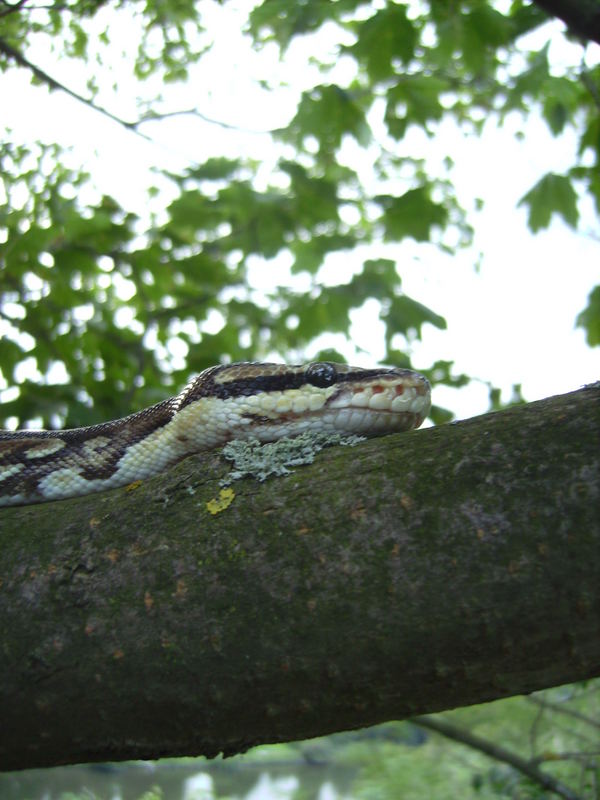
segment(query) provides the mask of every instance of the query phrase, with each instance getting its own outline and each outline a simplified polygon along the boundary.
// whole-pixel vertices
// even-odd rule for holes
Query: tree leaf
[[[354,45],[344,48],[344,51],[351,53],[366,69],[372,81],[377,82],[389,77],[397,72],[397,61],[405,65],[409,63],[413,57],[418,36],[414,22],[407,17],[406,5],[393,3],[382,8],[363,22],[355,23],[353,27],[357,33],[357,41]]]
[[[391,298],[388,309],[381,314],[387,324],[389,341],[395,333],[409,334],[414,332],[420,339],[422,334],[422,327],[425,323],[429,323],[440,329],[446,329],[447,324],[445,319],[424,305],[405,295]]]
[[[600,345],[600,285],[593,289],[588,298],[588,305],[578,316],[576,322],[577,326],[583,328],[586,332],[586,338],[587,342],[591,347]]]
[[[387,237],[392,240],[399,240],[405,237],[411,237],[418,241],[428,241],[431,237],[431,231],[434,226],[444,227],[448,217],[448,213],[444,206],[430,199],[427,187],[423,186],[411,190],[398,197],[387,195],[378,195],[375,199],[383,208],[382,220]]]
[[[576,228],[579,216],[577,206],[577,196],[569,179],[565,176],[552,173],[547,173],[528,193],[521,198],[518,205],[528,207],[528,226],[534,233],[549,226],[553,214],[558,214],[570,227]]]

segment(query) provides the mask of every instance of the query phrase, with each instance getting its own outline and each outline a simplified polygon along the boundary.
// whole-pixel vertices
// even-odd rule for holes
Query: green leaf
[[[309,227],[329,221],[338,222],[338,212],[337,183],[326,177],[318,177],[299,164],[283,160],[280,164],[281,170],[291,178],[291,184],[290,193],[293,197],[294,216],[305,227]]]
[[[543,114],[552,132],[556,136],[561,133],[567,123],[578,108],[580,96],[580,88],[569,79],[564,77],[552,77],[544,86]]]
[[[579,216],[577,206],[577,196],[570,180],[565,176],[552,173],[547,173],[528,193],[521,198],[518,205],[528,207],[528,226],[534,233],[549,226],[553,214],[559,214],[570,227],[576,228]]]
[[[386,298],[392,296],[400,286],[400,278],[397,271],[395,261],[388,259],[371,259],[364,262],[362,271],[353,277],[349,285],[352,293],[356,299],[355,305],[359,306],[367,299],[371,297],[378,298]]]
[[[440,100],[440,95],[444,92],[449,91],[449,83],[445,80],[434,76],[418,75],[407,75],[401,77],[395,85],[388,90],[385,119],[390,135],[398,139],[403,137],[409,124],[419,125],[427,131],[427,122],[440,120],[445,112]]]
[[[400,240],[405,237],[411,237],[418,241],[429,241],[431,237],[431,231],[434,226],[442,227],[447,223],[448,213],[444,206],[431,200],[427,187],[423,186],[409,191],[398,197],[386,195],[378,195],[375,199],[383,208],[382,220],[387,238],[391,240]]]
[[[352,234],[342,234],[334,233],[332,234],[314,235],[306,241],[296,238],[290,247],[295,259],[292,270],[295,274],[305,270],[314,275],[323,264],[326,255],[331,252],[342,250],[350,250],[357,244],[357,237]]]
[[[460,388],[468,384],[471,380],[469,376],[463,373],[456,375],[452,374],[453,361],[445,360],[438,360],[428,369],[422,371],[433,385],[442,384],[456,388]]]
[[[583,328],[586,332],[586,338],[588,345],[592,347],[600,345],[600,285],[593,289],[588,298],[588,305],[578,316],[576,322],[577,326]]]
[[[407,16],[406,8],[402,3],[388,5],[363,22],[353,24],[358,36],[356,44],[343,49],[354,56],[366,69],[372,81],[381,81],[397,73],[397,61],[405,65],[409,63],[413,57],[418,36],[415,25]]]
[[[405,295],[391,298],[388,309],[381,314],[387,326],[387,336],[390,341],[394,334],[399,333],[408,334],[414,332],[421,338],[423,324],[429,323],[440,329],[447,329],[447,324],[444,318],[422,304]]]
[[[336,85],[321,85],[303,93],[295,116],[288,127],[278,132],[279,137],[293,143],[300,148],[304,148],[306,138],[313,135],[319,143],[320,154],[331,154],[340,146],[344,135],[351,135],[361,145],[366,146],[371,139],[370,129],[363,110],[351,93]]]
[[[224,157],[215,157],[207,160],[197,167],[192,167],[186,171],[186,178],[191,178],[199,180],[222,180],[232,177],[240,167],[240,159],[231,159]]]
[[[264,0],[251,11],[249,18],[249,29],[255,39],[263,41],[276,40],[282,50],[286,49],[293,37],[314,31],[319,28],[332,17],[336,19],[345,15],[364,3],[363,0],[338,0],[334,3],[321,0],[307,0],[292,3],[287,0]]]
[[[514,27],[511,19],[495,9],[488,3],[479,3],[465,17],[464,25],[467,32],[468,41],[476,40],[486,47],[496,49],[509,44],[514,34]]]

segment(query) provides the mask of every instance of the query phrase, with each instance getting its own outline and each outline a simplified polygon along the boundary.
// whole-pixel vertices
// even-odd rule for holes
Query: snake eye
[[[316,362],[309,365],[306,370],[306,374],[307,382],[314,386],[322,388],[330,386],[335,382],[337,375],[334,365],[328,362]]]

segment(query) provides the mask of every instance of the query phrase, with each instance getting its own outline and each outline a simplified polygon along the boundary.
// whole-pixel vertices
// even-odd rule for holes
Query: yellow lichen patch
[[[215,515],[226,509],[233,501],[235,494],[233,490],[229,488],[225,488],[220,490],[218,498],[214,498],[206,503],[206,508],[210,514]]]

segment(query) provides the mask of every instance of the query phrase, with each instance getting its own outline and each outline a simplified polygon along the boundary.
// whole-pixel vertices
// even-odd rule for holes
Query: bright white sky
[[[573,232],[559,219],[554,219],[550,229],[533,237],[526,225],[526,211],[516,207],[519,200],[547,170],[559,172],[573,163],[574,136],[553,139],[539,117],[523,123],[515,115],[500,129],[490,119],[481,138],[463,133],[453,125],[443,124],[432,139],[412,131],[399,146],[412,156],[426,157],[433,166],[449,155],[456,164],[452,177],[460,201],[469,209],[477,196],[485,201],[484,210],[470,218],[476,230],[474,247],[451,258],[431,246],[407,241],[348,256],[333,256],[323,268],[323,281],[344,282],[366,257],[393,257],[399,264],[405,293],[447,318],[447,332],[424,326],[423,341],[411,344],[415,368],[426,367],[438,359],[454,360],[456,370],[482,379],[459,391],[436,387],[434,400],[465,417],[488,410],[486,381],[501,388],[508,399],[513,384],[521,384],[527,401],[571,390],[599,378],[600,352],[586,347],[583,330],[574,328],[576,315],[586,306],[588,294],[600,278],[600,243],[586,233],[599,230],[590,204],[582,203],[583,232]],[[241,128],[237,132],[193,118],[180,116],[148,124],[142,130],[156,140],[152,145],[66,96],[29,85],[29,75],[22,69],[0,77],[1,123],[11,127],[15,141],[57,141],[74,149],[69,163],[86,165],[100,190],[115,197],[124,206],[143,215],[149,206],[144,189],[154,184],[163,190],[154,207],[165,207],[174,189],[151,170],[154,165],[176,170],[215,155],[250,155],[265,164],[265,179],[277,153],[265,131],[285,124],[293,116],[301,89],[324,79],[308,61],[311,55],[331,48],[331,31],[326,30],[308,45],[306,39],[294,43],[282,64],[274,46],[256,54],[241,33],[241,20],[252,4],[243,0],[226,4],[205,3],[205,23],[218,44],[193,70],[187,85],[162,87],[165,111],[197,107],[205,116]],[[382,358],[382,335],[375,302],[357,313],[352,331],[355,344],[372,352],[372,357],[358,356],[338,339],[327,341],[359,364]],[[52,55],[41,43],[27,52],[33,62],[74,90],[86,95],[86,74]],[[118,72],[118,94],[111,93],[109,79],[97,102],[125,119],[135,119],[135,85],[126,69]],[[551,51],[558,65],[579,60],[582,52],[573,45],[557,44]],[[259,80],[288,81],[289,87],[275,94],[259,89]],[[116,50],[129,48],[130,27],[120,22],[121,44],[110,34]],[[349,144],[341,158],[361,157],[368,171],[369,155]],[[351,62],[337,59],[331,80],[347,75]],[[257,285],[267,286],[258,260],[251,272]],[[110,20],[112,11],[105,9],[97,18],[99,29]],[[287,259],[281,258],[281,282],[288,282]],[[545,34],[562,29],[559,23],[547,27]],[[476,269],[479,251],[483,253],[480,268]],[[383,140],[385,131],[376,128],[376,134]],[[308,356],[324,345],[321,339]]]

